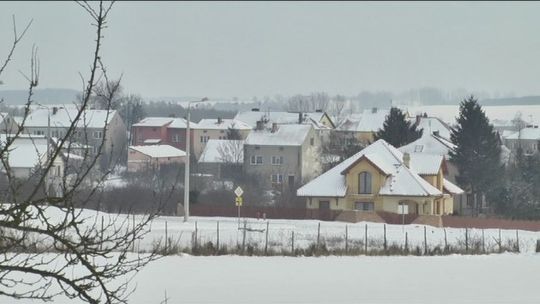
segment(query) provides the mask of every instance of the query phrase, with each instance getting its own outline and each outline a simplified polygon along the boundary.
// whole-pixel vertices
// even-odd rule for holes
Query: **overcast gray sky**
[[[283,3],[252,3],[120,2],[115,5],[105,35],[103,58],[113,76],[124,72],[124,85],[128,91],[149,97],[168,96],[252,97],[279,94],[287,95],[322,91],[352,95],[364,90],[383,90],[398,91],[432,85],[447,90],[459,88],[504,93],[512,92],[517,95],[540,94],[540,3],[402,3],[303,2]],[[78,71],[85,73],[89,67],[94,36],[89,18],[78,5],[72,2],[0,2],[0,55],[5,56],[11,36],[11,15],[15,13],[19,26],[33,17],[34,23],[17,52],[14,62],[2,77],[4,83],[0,89],[17,89],[27,87],[18,70],[27,70],[32,42],[38,46],[41,63],[41,88],[81,88]]]

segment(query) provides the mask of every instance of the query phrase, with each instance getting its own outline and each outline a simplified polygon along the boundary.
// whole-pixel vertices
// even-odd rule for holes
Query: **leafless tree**
[[[319,110],[326,111],[329,105],[330,99],[327,93],[321,92],[316,92],[318,93],[313,93],[309,95],[296,95],[289,98],[288,103],[288,110],[292,112],[313,112]]]
[[[75,154],[77,149],[89,142],[87,126],[92,119],[87,111],[99,85],[104,107],[108,114],[119,87],[109,80],[101,52],[104,31],[113,3],[97,3],[77,2],[89,16],[97,31],[89,75],[86,80],[81,74],[84,89],[70,123],[56,139],[48,138],[46,154],[40,156],[41,162],[26,180],[21,181],[9,165],[16,139],[23,138],[26,120],[34,103],[32,90],[39,85],[39,63],[36,47],[32,52],[30,73],[24,75],[29,83],[28,94],[23,117],[18,129],[0,144],[0,160],[6,182],[5,196],[0,203],[0,295],[20,299],[27,298],[45,300],[52,300],[61,295],[72,299],[76,298],[89,303],[125,303],[133,288],[129,283],[134,274],[157,257],[154,253],[143,254],[132,253],[134,246],[148,231],[148,225],[155,217],[160,207],[157,203],[154,211],[135,219],[126,215],[100,214],[84,209],[92,198],[99,194],[110,171],[99,172],[95,168],[99,157],[104,151],[105,139],[96,149],[97,154],[91,154],[85,149]],[[30,25],[30,22],[22,34],[18,34],[14,26],[14,41],[6,61],[0,68],[0,77],[11,57],[16,46]],[[72,166],[73,161],[79,161],[81,165]],[[108,130],[106,126],[102,130],[104,135]],[[32,140],[34,136],[26,136]]]

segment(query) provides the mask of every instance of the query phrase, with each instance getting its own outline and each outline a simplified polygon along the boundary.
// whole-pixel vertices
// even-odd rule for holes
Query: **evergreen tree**
[[[455,164],[458,170],[459,174],[456,178],[458,184],[467,190],[472,194],[473,202],[473,206],[478,214],[482,206],[482,199],[483,195],[489,196],[496,188],[501,186],[501,178],[504,166],[501,162],[501,149],[499,140],[497,135],[481,107],[472,95],[468,98],[463,100],[460,105],[460,113],[457,119],[457,126],[452,129],[451,138],[456,147],[453,151],[450,151],[450,161]]]
[[[422,136],[422,130],[417,130],[416,125],[407,120],[404,113],[398,108],[392,107],[388,116],[387,116],[383,125],[383,129],[380,129],[375,135],[375,140],[383,139],[395,147],[400,147],[416,140]]]

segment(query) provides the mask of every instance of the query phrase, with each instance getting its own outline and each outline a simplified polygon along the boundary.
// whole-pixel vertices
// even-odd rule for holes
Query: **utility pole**
[[[190,166],[190,109],[191,103],[195,103],[207,101],[209,99],[205,97],[198,101],[192,101],[188,102],[187,109],[186,133],[186,152],[185,167],[184,190],[184,222],[187,222],[189,219],[189,200],[190,192],[189,188]]]

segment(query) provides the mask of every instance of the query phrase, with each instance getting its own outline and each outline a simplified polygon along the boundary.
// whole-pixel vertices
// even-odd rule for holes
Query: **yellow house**
[[[453,196],[463,192],[460,188],[445,179],[446,165],[444,158],[440,155],[430,155],[415,153],[403,153],[383,140],[379,140],[298,189],[297,195],[306,198],[306,208],[339,211],[374,212],[383,212],[425,215],[443,215],[453,213]]]

